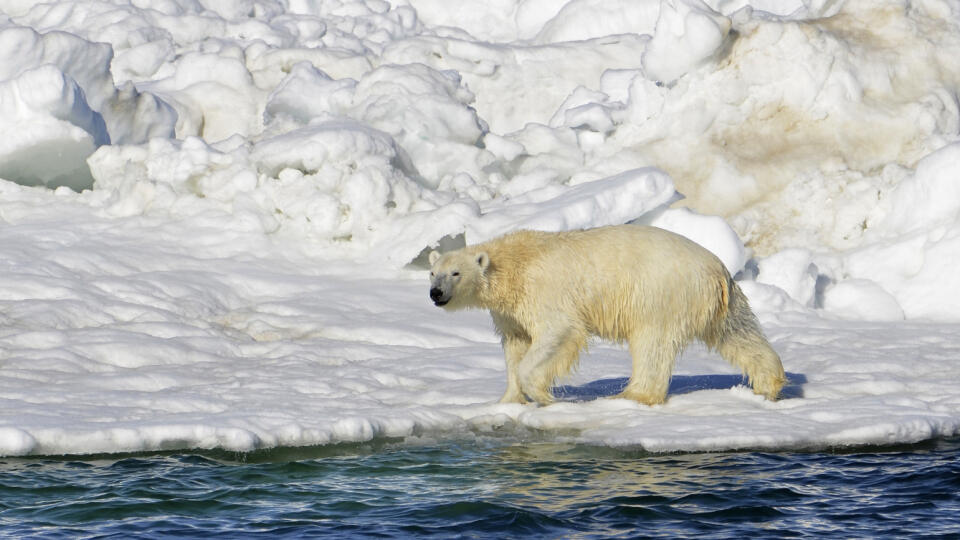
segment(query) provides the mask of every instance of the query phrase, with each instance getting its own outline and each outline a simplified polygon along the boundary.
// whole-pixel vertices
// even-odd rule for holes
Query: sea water
[[[662,454],[542,441],[385,442],[235,454],[222,452],[186,452],[117,456],[9,458],[0,459],[0,536],[15,538],[83,538],[248,537],[291,538],[314,537],[606,538],[769,537],[806,538],[901,537],[956,538],[960,532],[960,441],[955,438],[896,448],[862,448],[855,451],[767,452]]]

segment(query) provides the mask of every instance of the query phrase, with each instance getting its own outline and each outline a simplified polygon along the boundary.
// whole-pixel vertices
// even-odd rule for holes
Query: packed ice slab
[[[31,2],[0,0],[0,347],[0,455],[57,454],[219,447],[242,451],[285,445],[314,445],[392,437],[538,433],[595,444],[641,447],[653,451],[797,448],[911,442],[960,432],[956,323],[960,318],[960,225],[960,112],[960,2],[700,0],[459,2],[455,8],[433,0],[341,2],[176,0]],[[791,377],[783,400],[769,403],[753,395],[737,373],[711,352],[694,348],[679,361],[668,404],[651,408],[612,398],[629,374],[627,352],[610,344],[594,343],[575,374],[558,382],[559,403],[545,407],[494,404],[506,382],[498,340],[485,313],[444,313],[428,303],[424,251],[478,242],[518,228],[564,230],[628,222],[657,225],[683,234],[711,249],[740,280]]]
[[[377,268],[289,255],[289,246],[220,231],[218,223],[101,217],[71,194],[44,193],[18,187],[2,192],[9,203],[0,237],[5,253],[0,281],[0,342],[4,357],[0,378],[0,451],[3,455],[120,452],[188,448],[223,448],[240,452],[279,446],[319,445],[387,437],[449,439],[482,436],[519,440],[544,437],[663,451],[817,448],[848,445],[905,443],[956,433],[960,427],[958,343],[954,324],[921,322],[877,323],[839,320],[787,300],[781,289],[749,281],[742,282],[785,365],[790,381],[781,400],[773,403],[753,394],[739,373],[710,352],[695,347],[680,359],[666,405],[649,407],[613,397],[629,377],[631,363],[624,349],[596,342],[582,359],[579,371],[557,384],[558,403],[546,407],[496,404],[506,382],[500,345],[487,315],[480,312],[447,313],[429,303],[426,272]]]

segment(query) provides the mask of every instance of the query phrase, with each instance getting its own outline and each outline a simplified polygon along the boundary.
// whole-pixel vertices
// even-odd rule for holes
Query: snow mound
[[[84,161],[99,146],[111,143],[140,143],[152,137],[171,137],[175,117],[173,110],[154,96],[138,92],[132,85],[115,88],[110,73],[112,51],[109,45],[91,42],[69,33],[57,31],[39,33],[29,27],[0,27],[0,114],[5,120],[0,126],[0,177],[27,185],[68,186],[78,191],[90,187],[93,181]]]

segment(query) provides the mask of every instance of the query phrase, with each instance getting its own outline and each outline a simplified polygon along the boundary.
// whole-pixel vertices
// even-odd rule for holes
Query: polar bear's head
[[[486,272],[490,262],[488,254],[484,252],[478,252],[467,249],[462,249],[441,255],[436,251],[430,252],[429,259],[431,266],[430,276],[431,280],[430,297],[436,306],[450,310],[477,307],[477,293],[479,285],[484,281]]]

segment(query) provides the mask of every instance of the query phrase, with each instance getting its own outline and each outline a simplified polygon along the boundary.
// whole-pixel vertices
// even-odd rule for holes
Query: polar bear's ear
[[[434,250],[429,253],[428,258],[429,263],[432,267],[440,257],[440,253],[438,251]]]
[[[490,261],[488,254],[485,252],[481,252],[476,255],[476,261],[482,272],[486,271],[489,265]]]

